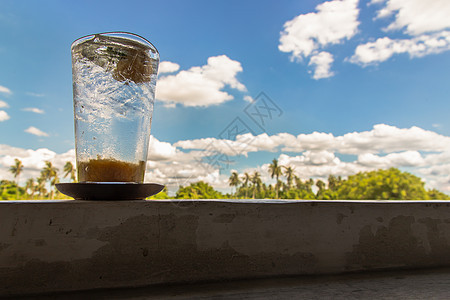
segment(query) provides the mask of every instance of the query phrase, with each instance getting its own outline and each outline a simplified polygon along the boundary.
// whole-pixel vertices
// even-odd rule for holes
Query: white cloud
[[[439,53],[450,50],[450,0],[372,0],[370,4],[379,6],[374,22],[380,23],[387,20],[388,24],[383,28],[386,34],[396,31],[401,31],[405,36],[401,38],[397,37],[386,36],[364,42],[357,46],[353,55],[344,60],[363,66],[375,64],[385,61],[395,55],[407,54],[411,59]],[[291,53],[291,59],[301,61],[309,59],[308,66],[313,67],[313,78],[317,80],[333,76],[332,67],[334,60],[333,53],[323,51],[328,46],[344,42],[357,35],[359,23],[358,18],[359,13],[358,0],[331,0],[316,6],[316,12],[301,14],[284,24],[284,29],[281,33],[278,47],[280,51]]]
[[[44,132],[37,128],[32,126],[31,126],[25,130],[24,131],[31,134],[38,136],[46,137],[49,136],[48,133]]]
[[[0,100],[0,108],[8,108],[9,107],[8,103],[7,103],[4,101]]]
[[[22,184],[29,178],[39,178],[40,172],[45,165],[45,161],[50,161],[60,171],[59,175],[62,177],[62,171],[65,163],[70,160],[75,166],[75,152],[73,149],[61,154],[58,154],[46,148],[41,148],[36,150],[28,149],[24,149],[7,145],[0,145],[0,179],[8,179],[12,180],[12,176],[9,171],[9,167],[14,164],[16,158],[22,161],[24,169],[20,179]]]
[[[305,151],[302,155],[291,157],[285,154],[280,154],[279,161],[280,165],[291,165],[291,164],[299,166],[307,166],[332,165],[336,165],[340,163],[340,159],[335,156],[334,152],[325,150],[319,151]]]
[[[249,133],[246,134],[237,136],[235,143],[232,147],[234,149],[243,149],[247,152],[266,151],[273,152],[277,150],[277,148],[282,142],[278,136],[269,136],[266,132],[259,135],[255,136]]]
[[[316,152],[307,152],[297,156],[290,156],[285,154],[281,154],[278,159],[280,165],[293,167],[296,174],[302,179],[317,178],[324,180],[326,180],[329,175],[341,176],[345,177],[351,175],[361,172],[370,170],[371,169],[355,162],[343,162],[338,158],[334,156],[334,153],[330,152],[324,152],[325,156],[324,158],[320,158],[320,153]]]
[[[247,155],[253,152],[273,152],[281,165],[294,167],[296,174],[303,179],[312,178],[326,179],[330,174],[343,177],[360,172],[384,168],[396,167],[417,174],[425,180],[428,188],[436,188],[445,192],[450,192],[450,137],[416,127],[400,128],[383,124],[377,124],[370,131],[353,132],[338,136],[327,133],[316,132],[305,134],[294,135],[287,133],[279,133],[274,135],[262,134],[254,136],[248,134],[239,136],[234,141],[212,138],[179,141],[174,143],[164,142],[152,137],[149,149],[146,178],[146,182],[156,182],[168,185],[173,192],[180,185],[186,185],[203,179],[217,188],[227,189],[230,170],[240,168],[232,162],[239,155]],[[60,155],[48,149],[33,150],[17,148],[0,144],[0,178],[10,178],[8,169],[14,162],[14,158],[21,159],[27,171],[21,180],[25,180],[28,176],[37,177],[46,160],[52,161],[61,171],[65,161],[75,161],[74,149]],[[240,171],[252,173],[256,171],[260,172],[264,181],[271,182],[267,169],[268,163],[264,163]],[[230,160],[230,164],[214,165],[219,154],[225,154]],[[224,167],[220,172],[219,166]],[[340,157],[345,154],[345,159]],[[241,153],[236,149],[242,149]]]
[[[254,100],[251,96],[247,95],[243,97],[244,100],[248,102],[253,102]]]
[[[423,170],[436,166],[429,170],[434,170],[441,164],[450,164],[450,137],[446,136],[414,126],[410,128],[400,128],[384,124],[376,124],[370,131],[352,132],[337,137],[330,133],[316,132],[305,134],[294,135],[287,133],[281,133],[269,136],[265,133],[255,136],[248,134],[240,135],[233,141],[211,138],[181,141],[173,145],[185,150],[195,150],[197,156],[201,156],[203,152],[208,152],[212,144],[215,151],[222,153],[231,157],[239,155],[247,156],[249,153],[261,151],[276,152],[281,151],[298,153],[302,154],[291,156],[284,154],[279,155],[279,163],[283,165],[291,165],[295,167],[296,172],[302,179],[311,177],[325,179],[329,174],[347,176],[359,172],[392,167],[411,169],[420,175]],[[450,181],[446,184],[442,181],[443,171],[439,174],[429,175],[423,171],[424,179],[430,187],[437,187],[443,190],[450,189]],[[350,162],[343,162],[336,156],[337,154],[356,155]],[[259,169],[250,167],[247,172],[252,172]],[[433,179],[432,176],[439,177]]]
[[[359,23],[357,19],[359,12],[357,6],[358,0],[335,0],[322,3],[316,6],[317,13],[311,13],[300,15],[289,21],[284,24],[284,30],[281,34],[280,41],[279,50],[283,52],[292,52],[293,57],[300,59],[309,56],[320,47],[330,44],[336,44],[340,42],[344,39],[349,39],[356,34]]]
[[[224,189],[228,187],[228,175],[220,173],[218,168],[207,163],[209,161],[204,157],[211,153],[207,151],[203,151],[193,150],[186,153],[176,148],[179,143],[172,144],[165,142],[161,142],[152,137],[149,153],[149,160],[147,164],[146,182],[155,182],[167,185],[172,193],[181,185],[185,186],[201,180],[206,182],[217,188]]]
[[[8,88],[4,86],[0,85],[0,93],[11,94],[12,94],[12,91]]]
[[[407,54],[412,58],[439,53],[450,50],[450,31],[446,30],[450,28],[450,1],[446,0],[434,0],[430,1],[416,0],[389,0],[385,1],[371,1],[376,4],[383,3],[383,7],[378,10],[377,15],[377,19],[394,16],[393,20],[385,29],[386,32],[397,30],[402,30],[410,38],[401,38],[393,39],[386,37],[379,38],[375,41],[362,44],[357,47],[353,56],[348,60],[353,63],[359,64],[364,66],[372,64],[376,64],[387,60],[394,55],[399,54]]]
[[[242,144],[242,142],[213,138],[203,138],[201,139],[187,140],[175,142],[173,146],[179,147],[183,149],[196,150],[201,150],[206,153],[213,153],[218,152],[227,155],[234,156],[237,154],[236,149],[246,148],[250,145],[246,144]],[[251,149],[256,150],[255,147]],[[248,151],[248,149],[245,150]]]
[[[450,137],[445,136],[414,126],[410,128],[399,128],[384,124],[376,124],[371,131],[358,132],[348,133],[342,136],[336,138],[336,148],[339,152],[349,154],[356,154],[382,152],[394,152],[411,150],[422,151],[444,151],[450,148]]]
[[[247,155],[249,152],[264,151],[274,152],[280,150],[288,152],[321,151],[335,151],[344,154],[358,155],[368,153],[412,151],[425,151],[429,152],[438,151],[445,151],[450,148],[450,137],[444,136],[432,131],[425,130],[421,128],[414,126],[410,128],[400,128],[384,124],[377,124],[369,131],[354,132],[345,134],[341,136],[335,136],[331,133],[315,132],[308,134],[300,134],[296,136],[288,133],[281,133],[270,136],[265,133],[255,136],[250,134],[238,135],[235,141],[212,138],[206,138],[183,141],[179,141],[173,145],[185,149],[207,150],[212,144],[215,150],[228,155],[236,155],[236,149],[243,149],[239,154]]]
[[[159,65],[158,72],[159,74],[166,73],[172,73],[178,71],[180,67],[178,64],[168,61],[161,61]]]
[[[177,151],[176,147],[172,146],[170,143],[166,142],[162,142],[157,139],[153,136],[151,136],[150,142],[149,144],[148,159],[152,161],[164,161],[169,160],[175,157],[178,151]]]
[[[10,116],[7,114],[8,113],[2,110],[0,110],[0,122],[6,121],[6,120],[10,119]]]
[[[404,28],[406,33],[414,36],[429,32],[439,31],[450,27],[450,2],[447,0],[431,0],[427,1],[419,0],[387,0],[385,6],[378,11],[377,18],[384,18],[394,15],[396,19],[384,30],[398,30]]]
[[[40,114],[44,114],[45,112],[44,110],[37,108],[31,107],[27,107],[29,108],[24,108],[23,111],[26,111],[35,113]]]
[[[408,167],[415,166],[415,167],[423,165],[425,161],[421,155],[418,151],[405,151],[403,152],[395,153],[391,153],[385,156],[381,156],[370,153],[366,153],[358,156],[358,163],[369,167],[376,168],[380,168],[384,169],[392,167]]]
[[[330,69],[332,64],[334,60],[333,55],[328,52],[323,52],[318,53],[312,56],[308,65],[315,67],[313,78],[315,79],[319,79],[326,78],[333,76],[334,74]]]
[[[306,162],[313,165],[323,165],[332,163],[336,164],[340,162],[340,161],[335,155],[333,152],[325,150],[320,150],[322,151],[306,151],[303,155],[305,159]]]
[[[434,153],[428,154],[425,158],[425,164],[428,165],[435,165],[446,164],[450,164],[450,149],[445,149],[447,150],[439,151],[439,153]]]
[[[425,167],[417,169],[417,173],[423,178],[425,178],[428,188],[435,188],[450,195],[450,163],[446,163],[442,162],[443,163],[432,165],[428,165]]]
[[[216,105],[233,99],[233,96],[222,90],[225,86],[242,91],[246,91],[245,86],[237,80],[236,75],[243,70],[240,62],[232,60],[225,55],[209,57],[206,65],[199,67],[193,67],[187,70],[183,70],[174,75],[169,75],[158,79],[156,90],[156,99],[170,103],[178,103],[187,106],[203,106]]]
[[[333,75],[329,70],[332,62],[331,54],[325,52],[319,53],[320,50],[329,45],[340,43],[351,38],[356,34],[359,23],[358,18],[359,11],[358,6],[358,0],[333,0],[317,5],[316,8],[317,12],[313,13],[302,14],[289,21],[284,24],[284,30],[281,34],[280,39],[279,50],[283,52],[291,52],[291,59],[301,61],[306,58],[312,56],[311,60],[309,64],[315,66],[319,69],[315,71],[314,78],[317,79],[329,77]]]
[[[426,55],[435,54],[450,50],[450,31],[443,31],[441,32],[428,35],[423,35],[409,39],[391,39],[387,37],[380,38],[373,42],[369,42],[365,44],[358,45],[353,56],[349,60],[350,62],[362,65],[364,66],[385,61],[394,55],[403,53],[408,54],[412,58],[417,57],[421,57]]]
[[[283,149],[284,151],[299,152],[307,150],[318,150],[335,149],[336,139],[331,133],[326,133],[314,132],[310,134],[300,134],[293,139],[289,139],[289,143],[286,143]]]

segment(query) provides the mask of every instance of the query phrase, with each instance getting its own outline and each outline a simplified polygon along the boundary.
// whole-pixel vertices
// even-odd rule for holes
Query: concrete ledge
[[[32,201],[0,202],[0,296],[19,294],[125,287],[133,287],[164,283],[187,282],[294,275],[340,273],[353,271],[450,266],[450,202],[444,201],[373,202],[367,201],[244,201],[185,201],[118,201],[110,202],[74,201],[42,202]]]

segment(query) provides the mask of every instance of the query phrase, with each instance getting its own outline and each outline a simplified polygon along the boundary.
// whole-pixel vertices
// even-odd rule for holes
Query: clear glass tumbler
[[[72,59],[74,110],[76,155],[78,182],[130,182],[143,183],[145,173],[155,93],[155,89],[159,59],[159,54],[155,47],[147,40],[137,35],[123,32],[110,32],[85,36],[74,41],[71,47]]]

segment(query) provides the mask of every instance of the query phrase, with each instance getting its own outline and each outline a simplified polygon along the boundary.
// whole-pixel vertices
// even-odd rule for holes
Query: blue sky
[[[17,156],[24,162],[25,170],[21,180],[38,176],[44,160],[50,160],[61,169],[64,161],[74,159],[74,145],[70,45],[74,39],[88,34],[109,31],[126,31],[138,34],[152,41],[160,52],[161,62],[152,129],[152,139],[146,180],[164,183],[174,187],[201,179],[223,189],[231,171],[248,172],[260,171],[268,182],[267,165],[274,157],[285,165],[293,165],[301,178],[323,178],[330,174],[346,176],[356,172],[394,166],[413,173],[425,179],[428,185],[450,193],[450,122],[448,117],[450,88],[450,5],[448,1],[395,0],[273,1],[116,1],[3,1],[0,8],[0,178],[13,179],[7,170]],[[245,113],[261,103],[265,96],[280,109],[261,128]],[[228,163],[214,163],[209,156],[212,144],[219,157],[228,158]],[[240,124],[241,137],[224,136],[223,131]]]

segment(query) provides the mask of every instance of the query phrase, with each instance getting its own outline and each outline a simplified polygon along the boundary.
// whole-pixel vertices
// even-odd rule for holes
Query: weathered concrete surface
[[[132,287],[163,283],[186,282],[308,274],[319,274],[384,269],[450,266],[450,202],[382,202],[258,201],[236,202],[210,201],[148,201],[106,202],[98,201],[20,202],[0,202],[0,295],[121,287]]]
[[[225,299],[229,300],[236,299],[319,299],[341,299],[345,300],[352,299],[390,299],[394,300],[403,299],[413,300],[436,299],[448,300],[450,293],[450,270],[446,269],[371,272],[330,275],[297,276],[293,277],[240,280],[190,284],[155,285],[146,287],[127,289],[111,289],[54,294],[37,296],[33,295],[33,300],[52,300],[123,299],[132,300],[155,299],[171,299],[175,300],[188,299]]]

